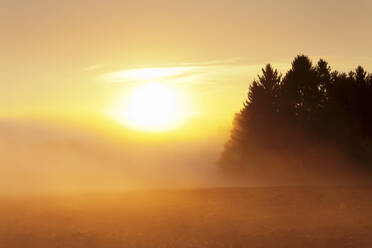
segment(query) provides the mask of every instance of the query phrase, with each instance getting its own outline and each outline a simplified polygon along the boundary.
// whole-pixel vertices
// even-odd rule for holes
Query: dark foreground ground
[[[82,247],[93,248],[97,247],[104,248],[121,247],[125,248],[190,247],[225,247],[229,248],[248,247],[338,247],[372,247],[372,188],[362,187],[272,187],[268,188],[241,188],[198,190],[149,191],[114,194],[91,194],[68,196],[1,197],[0,208],[0,248],[51,248],[58,247],[69,248]]]

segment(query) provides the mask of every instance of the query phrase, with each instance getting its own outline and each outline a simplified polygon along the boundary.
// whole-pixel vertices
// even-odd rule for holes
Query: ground
[[[245,247],[302,247],[338,247],[372,247],[372,187],[326,187],[293,187],[229,188],[182,190],[153,190],[116,193],[66,194],[15,196],[2,196],[0,200],[0,248],[71,248],[90,247],[110,248],[119,247],[127,248],[190,247],[236,248]]]

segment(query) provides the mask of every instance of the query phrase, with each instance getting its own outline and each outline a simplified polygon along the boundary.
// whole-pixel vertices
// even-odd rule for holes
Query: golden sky
[[[368,0],[316,0],[310,1],[288,0],[135,0],[131,1],[121,0],[64,0],[0,0],[0,135],[1,165],[0,188],[7,191],[76,189],[85,187],[99,189],[147,185],[176,186],[211,184],[218,182],[216,162],[227,139],[233,116],[242,106],[249,85],[266,63],[271,63],[282,72],[288,69],[293,58],[300,53],[310,56],[314,61],[322,57],[336,69],[346,71],[354,69],[359,63],[372,72],[372,14],[372,2]]]
[[[111,114],[114,108],[117,114],[135,88],[146,83],[159,83],[178,91],[184,97],[183,124],[175,130],[185,130],[189,133],[208,135],[227,131],[234,113],[240,109],[250,82],[259,73],[262,66],[269,62],[282,71],[288,68],[292,58],[302,52],[315,60],[321,57],[329,61],[336,69],[351,70],[359,63],[372,70],[372,33],[368,31],[372,25],[372,2],[367,0],[345,1],[298,1],[200,0],[176,1],[172,0],[126,1],[90,1],[2,0],[0,11],[0,55],[0,113],[3,118],[42,119],[66,123],[82,124],[89,127],[109,130],[113,133],[123,132],[120,121]]]

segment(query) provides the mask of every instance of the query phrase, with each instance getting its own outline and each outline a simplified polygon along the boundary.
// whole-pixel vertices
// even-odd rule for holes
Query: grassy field
[[[122,247],[126,248],[189,247],[233,248],[246,247],[338,247],[372,247],[372,188],[364,187],[267,187],[263,188],[232,188],[188,190],[141,191],[120,193],[28,196],[3,196],[0,200],[0,248],[73,248],[82,247],[93,248],[97,247],[104,248]]]

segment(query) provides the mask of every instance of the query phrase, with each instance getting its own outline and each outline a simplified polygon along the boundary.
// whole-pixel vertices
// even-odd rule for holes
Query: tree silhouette
[[[258,80],[253,81],[249,88],[248,99],[244,102],[243,107],[235,116],[234,121],[234,127],[231,132],[230,139],[225,145],[225,149],[221,158],[220,164],[224,171],[228,173],[239,173],[246,170],[244,164],[250,160],[254,160],[257,146],[251,140],[261,141],[267,141],[261,138],[259,136],[264,133],[262,129],[262,124],[265,124],[266,130],[265,136],[268,132],[273,134],[275,126],[270,124],[274,121],[279,110],[278,108],[279,104],[278,103],[281,85],[281,75],[268,64],[262,71],[262,76],[258,76]]]
[[[225,173],[238,175],[253,174],[267,175],[270,171],[276,172],[284,167],[294,174],[298,174],[301,170],[305,173],[311,170],[328,167],[330,160],[324,161],[328,150],[336,151],[356,163],[351,163],[356,169],[366,171],[372,169],[372,75],[367,73],[360,65],[354,71],[347,74],[333,71],[325,60],[320,59],[315,66],[307,56],[299,55],[293,61],[291,67],[284,77],[269,64],[262,70],[262,74],[249,85],[248,96],[240,112],[235,115],[230,137],[224,148],[218,164]]]

